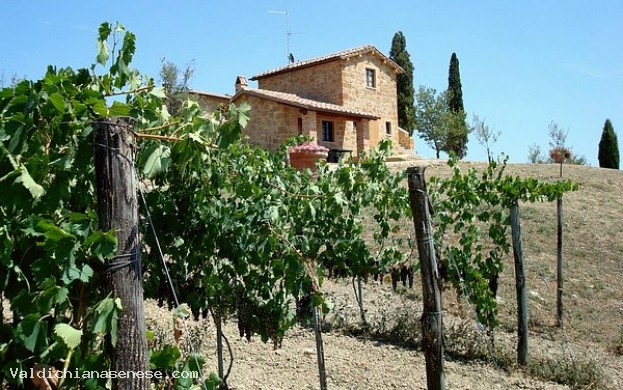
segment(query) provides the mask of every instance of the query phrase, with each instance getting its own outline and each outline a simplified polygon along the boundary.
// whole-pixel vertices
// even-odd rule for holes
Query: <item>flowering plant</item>
[[[552,160],[557,163],[561,163],[571,158],[572,155],[571,150],[565,147],[555,147],[557,148],[552,148],[549,153]]]
[[[294,146],[290,146],[287,150],[291,153],[300,153],[321,154],[328,154],[329,149],[316,143],[312,142],[305,142]]]

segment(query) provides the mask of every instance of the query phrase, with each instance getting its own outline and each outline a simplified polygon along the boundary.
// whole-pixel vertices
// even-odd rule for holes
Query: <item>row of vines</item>
[[[152,219],[142,218],[144,296],[170,305],[185,302],[196,316],[210,314],[217,323],[235,314],[242,336],[257,335],[278,345],[295,320],[294,301],[311,294],[313,305],[328,309],[322,293],[322,281],[327,267],[347,276],[367,277],[370,273],[417,260],[411,258],[413,229],[403,222],[411,216],[404,173],[391,173],[384,161],[392,146],[385,142],[356,162],[330,167],[322,163],[316,175],[290,168],[286,163],[287,144],[274,153],[257,148],[242,139],[242,130],[249,119],[249,107],[230,105],[215,113],[203,113],[195,103],[187,101],[174,116],[167,111],[163,89],[131,67],[136,37],[122,26],[105,23],[99,27],[96,63],[87,69],[49,68],[41,81],[24,80],[0,93],[0,385],[27,386],[26,379],[12,374],[41,364],[76,371],[102,370],[110,365],[110,356],[103,352],[115,344],[118,314],[124,307],[105,287],[106,262],[116,250],[115,233],[98,229],[93,159],[94,121],[111,117],[133,117],[138,145],[135,170],[148,209]],[[433,180],[430,190],[443,276],[454,283],[475,306],[479,321],[492,329],[496,324],[495,289],[504,254],[509,250],[507,225],[509,201],[555,198],[573,187],[569,182],[552,185],[504,177],[494,162],[480,178],[474,170],[463,175],[454,161],[454,175],[446,180]],[[153,370],[196,369],[204,360],[199,356],[182,356],[174,344],[151,351]],[[106,388],[108,380],[94,378],[86,380],[68,379],[58,387]],[[222,379],[212,375],[200,385],[213,389]],[[175,388],[190,388],[197,383],[180,378]],[[162,262],[166,265],[173,283],[172,290]],[[147,234],[152,227],[158,235]]]
[[[405,189],[400,186],[403,175],[390,173],[383,160],[391,145],[385,144],[356,164],[342,165],[335,169],[321,168],[316,178],[288,167],[285,162],[286,147],[272,153],[252,146],[240,138],[250,108],[230,106],[212,115],[203,115],[197,104],[187,101],[174,117],[167,111],[163,89],[130,67],[135,48],[135,36],[121,26],[104,23],[99,27],[97,62],[88,69],[50,68],[40,81],[25,80],[0,92],[0,245],[0,283],[2,287],[0,347],[1,383],[23,386],[29,381],[15,373],[28,372],[32,367],[47,366],[81,372],[109,368],[108,348],[114,347],[118,316],[123,307],[106,289],[106,263],[116,249],[115,232],[98,230],[93,160],[94,121],[111,117],[133,117],[138,146],[135,168],[159,242],[143,223],[143,282],[146,296],[174,306],[175,301],[161,262],[165,260],[179,302],[185,302],[196,315],[210,312],[218,322],[235,313],[245,336],[257,335],[278,344],[295,321],[293,300],[311,294],[315,306],[324,304],[321,288],[324,267],[331,267],[353,275],[367,275],[375,264],[384,268],[406,260],[399,246],[409,235],[399,235],[391,223],[409,211]],[[178,347],[169,345],[151,353],[153,370],[191,369],[204,360],[196,356],[180,356]],[[60,387],[106,388],[108,378],[67,379]],[[373,210],[374,242],[364,241],[364,210]],[[175,386],[186,389],[194,385],[191,380],[179,379]],[[213,387],[220,381],[212,375],[203,385]],[[158,247],[167,254],[161,260]]]

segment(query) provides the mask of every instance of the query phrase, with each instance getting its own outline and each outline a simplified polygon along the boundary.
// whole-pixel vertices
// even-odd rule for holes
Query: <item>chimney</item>
[[[248,87],[248,83],[247,79],[243,76],[237,76],[235,86],[235,92],[237,93],[244,89]]]

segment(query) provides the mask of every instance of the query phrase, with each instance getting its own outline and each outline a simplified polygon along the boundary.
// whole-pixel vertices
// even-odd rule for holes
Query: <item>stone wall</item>
[[[289,93],[292,93],[304,98],[341,105],[342,103],[341,89],[342,81],[341,61],[333,61],[326,63],[300,69],[293,70],[292,72],[270,76],[258,80],[258,88]]]
[[[355,108],[379,116],[380,119],[370,121],[368,128],[368,140],[365,144],[373,147],[384,139],[391,139],[395,152],[400,149],[401,142],[398,124],[396,74],[393,68],[384,63],[383,60],[371,54],[365,54],[361,56],[328,62],[305,68],[260,79],[258,83],[259,88],[291,93],[307,98]],[[335,120],[336,143],[332,148],[351,148],[357,151],[357,136],[352,130],[352,122],[348,131],[343,122],[338,126]],[[366,69],[374,69],[376,76],[376,88],[371,88],[366,86]],[[390,122],[391,134],[386,133],[386,122]],[[339,133],[342,145],[337,146]],[[319,133],[321,128],[321,119],[318,123]]]
[[[353,156],[357,155],[357,135],[352,121],[337,117],[329,116],[322,116],[322,114],[317,114],[318,144],[326,147],[330,149],[348,149],[353,151]],[[323,141],[322,126],[322,121],[329,121],[333,122],[334,134],[334,142]]]
[[[376,115],[381,118],[370,123],[370,142],[371,146],[377,145],[380,140],[388,138],[392,140],[394,150],[399,150],[399,140],[397,104],[396,72],[374,55],[365,55],[360,58],[352,58],[344,63],[343,78],[343,102],[345,106],[356,108]],[[376,76],[376,88],[366,86],[366,69],[374,69]],[[386,122],[391,123],[391,134],[386,134]]]
[[[243,135],[248,138],[254,144],[274,151],[289,138],[298,135],[298,118],[300,115],[299,111],[295,108],[276,103],[269,100],[243,94],[234,102],[238,105],[244,102],[248,103],[251,108],[249,113],[250,117],[247,127],[243,130]]]
[[[221,105],[225,105],[229,102],[228,98],[205,94],[193,93],[190,95],[191,99],[195,100],[203,110],[209,112],[213,112],[217,110]]]
[[[399,130],[399,145],[404,149],[406,149],[410,151],[414,151],[414,141],[413,139],[406,130],[400,129]]]

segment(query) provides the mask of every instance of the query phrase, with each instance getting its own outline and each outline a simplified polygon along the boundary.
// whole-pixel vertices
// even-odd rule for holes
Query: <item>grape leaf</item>
[[[82,335],[82,330],[76,329],[69,325],[64,323],[57,323],[54,328],[54,334],[60,338],[66,346],[70,349],[74,349],[80,344]]]

